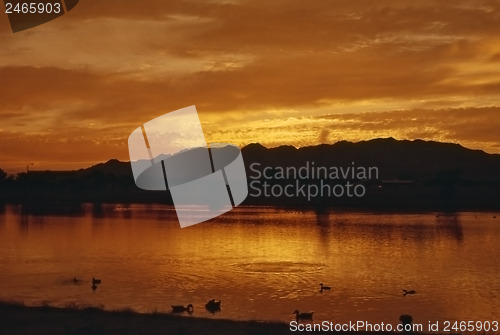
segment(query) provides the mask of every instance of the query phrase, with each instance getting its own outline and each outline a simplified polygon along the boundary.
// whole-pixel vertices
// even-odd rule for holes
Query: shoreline
[[[273,204],[243,203],[234,208],[249,209],[273,209],[279,211],[284,211],[315,212],[321,214],[330,213],[352,213],[375,214],[427,214],[450,215],[460,213],[475,213],[500,214],[500,208],[476,208],[468,207],[451,209],[447,208],[416,208],[403,208],[373,207],[368,206],[360,207],[338,206],[316,206],[309,204],[297,206],[293,205]],[[100,209],[104,206],[129,206],[138,205],[143,206],[148,205],[168,207],[175,211],[175,205],[163,202],[143,202],[139,201],[135,202],[104,201],[100,202],[84,201],[64,201],[52,203],[47,203],[41,200],[35,202],[7,201],[3,202],[0,198],[0,209],[8,207],[23,207],[27,214],[49,214],[53,213],[60,214],[69,214],[80,213],[87,208],[96,207]]]
[[[11,302],[0,302],[0,335],[39,335],[48,334],[53,335],[66,334],[77,335],[142,334],[146,335],[153,334],[175,335],[200,334],[212,335],[247,334],[291,334],[287,323],[256,321],[239,321],[224,319],[214,319],[195,317],[189,317],[168,313],[139,313],[132,310],[121,310],[109,311],[94,307],[79,308],[75,307],[26,306],[21,303]]]
[[[224,319],[214,319],[195,317],[189,317],[168,313],[138,313],[132,310],[123,310],[109,311],[94,307],[79,308],[75,307],[27,306],[21,303],[11,302],[0,302],[0,335],[41,335],[45,334],[56,335],[102,335],[117,334],[124,335],[131,334],[195,335],[199,334],[208,335],[248,335],[321,334],[361,334],[365,335],[372,334],[382,335],[387,334],[403,334],[396,332],[378,332],[374,333],[366,332],[298,331],[292,331],[288,323],[276,321],[240,321]],[[411,332],[404,332],[405,335],[416,334]],[[418,334],[427,334],[423,332]]]

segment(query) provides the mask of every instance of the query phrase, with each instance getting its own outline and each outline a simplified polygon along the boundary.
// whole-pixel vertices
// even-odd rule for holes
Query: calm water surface
[[[209,222],[181,229],[172,207],[155,205],[84,205],[71,214],[29,214],[19,206],[5,206],[0,213],[0,300],[15,300],[34,305],[44,303],[60,306],[71,304],[99,306],[109,309],[132,308],[141,312],[160,311],[169,312],[171,304],[194,304],[194,316],[248,320],[291,320],[294,309],[315,311],[315,320],[389,322],[395,324],[400,314],[411,314],[416,322],[442,320],[500,320],[500,215],[495,213],[413,214],[380,214],[345,212],[315,213],[251,207],[241,207]],[[222,311],[214,315],[205,312],[204,305],[210,298],[222,299]],[[91,288],[91,277],[102,278],[102,283],[94,293]],[[404,297],[401,292],[404,288],[417,290],[417,294]],[[319,282],[332,287],[332,291],[319,293]],[[76,276],[84,281],[76,286],[71,279]]]

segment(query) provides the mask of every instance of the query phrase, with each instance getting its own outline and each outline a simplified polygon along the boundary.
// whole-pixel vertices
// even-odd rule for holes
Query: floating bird
[[[413,295],[411,294],[416,294],[416,291],[414,290],[409,290],[409,291],[405,289],[403,289],[403,296],[406,296],[408,294]]]
[[[92,281],[93,285],[101,284],[101,279],[92,278]]]
[[[174,313],[178,313],[187,312],[190,314],[192,314],[194,310],[194,308],[192,304],[188,304],[185,308],[183,305],[171,305],[173,314]]]
[[[216,302],[214,298],[206,303],[205,308],[209,311],[213,313],[219,311],[220,311],[221,307],[220,309],[221,304],[221,300],[217,301]]]
[[[411,315],[404,314],[399,317],[399,320],[403,326],[403,327],[406,332],[406,325],[411,325],[413,321],[413,319]]]
[[[327,290],[331,290],[331,287],[325,286],[324,287],[323,283],[320,283],[321,288],[320,291]]]
[[[292,313],[296,315],[296,319],[297,321],[302,320],[312,320],[313,318],[313,313],[315,312],[306,312],[300,313],[298,312],[300,311],[296,310]]]

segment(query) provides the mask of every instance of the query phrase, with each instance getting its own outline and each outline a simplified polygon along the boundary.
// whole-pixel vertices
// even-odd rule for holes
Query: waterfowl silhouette
[[[325,286],[324,287],[323,283],[320,283],[321,288],[320,291],[327,290],[331,290],[331,287]]]
[[[411,325],[411,324],[413,321],[413,319],[411,315],[404,314],[399,317],[399,320],[403,326],[405,331],[406,331],[406,325]]]
[[[192,314],[194,310],[194,308],[192,304],[188,304],[185,308],[183,305],[171,305],[173,314],[174,313],[178,313],[187,312],[190,314]]]
[[[296,321],[305,320],[312,320],[313,318],[313,313],[315,312],[306,312],[300,313],[299,310],[296,310],[292,313],[296,315]]]
[[[92,280],[93,285],[101,284],[101,279],[97,279],[93,277]]]
[[[405,296],[409,294],[412,295],[412,294],[416,294],[416,291],[414,290],[409,290],[409,291],[405,289],[403,289],[403,296]]]
[[[221,300],[217,301],[216,302],[214,298],[206,303],[205,308],[209,311],[213,313],[219,311],[220,311],[221,307],[220,309],[221,304]]]

